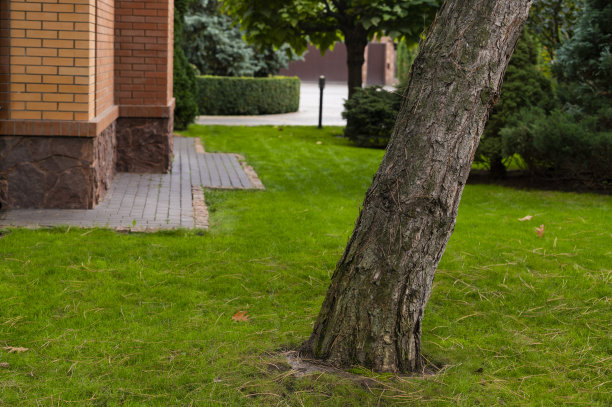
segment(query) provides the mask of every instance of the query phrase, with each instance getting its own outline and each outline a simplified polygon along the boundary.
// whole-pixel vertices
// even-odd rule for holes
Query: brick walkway
[[[262,189],[261,183],[249,167],[244,168],[236,155],[219,153],[204,153],[196,139],[175,137],[174,141],[175,155],[171,174],[144,174],[118,173],[104,199],[96,208],[89,210],[31,209],[17,209],[0,212],[0,226],[31,227],[29,228],[60,226],[91,227],[103,227],[141,231],[151,231],[165,229],[207,227],[207,214],[200,186],[207,188],[238,189]]]

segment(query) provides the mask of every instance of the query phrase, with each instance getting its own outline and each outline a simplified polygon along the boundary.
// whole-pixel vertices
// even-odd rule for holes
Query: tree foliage
[[[427,27],[437,8],[440,0],[245,0],[224,0],[223,5],[230,14],[239,18],[241,25],[246,31],[248,39],[256,44],[279,46],[287,42],[299,55],[305,52],[309,43],[314,44],[323,53],[337,42],[344,42],[347,48],[347,56],[349,97],[362,83],[361,67],[364,61],[364,51],[369,39],[379,36],[404,37],[411,41],[417,41],[421,32]]]
[[[223,76],[257,76],[262,77],[278,73],[282,67],[286,67],[294,55],[289,47],[285,44],[276,50],[271,46],[257,48],[245,41],[239,25],[235,24],[233,19],[221,12],[219,2],[215,0],[198,0],[190,8],[189,13],[185,16],[184,27],[184,39],[182,46],[189,61],[197,67],[201,74]]]
[[[524,109],[518,117],[513,118],[501,132],[505,154],[520,154],[532,172],[543,173],[553,173],[557,176],[588,179],[609,182],[612,178],[612,95],[610,91],[612,87],[612,4],[607,0],[587,0],[576,24],[574,36],[565,42],[558,51],[552,68],[560,83],[556,91],[557,107],[549,114],[539,109]]]
[[[572,36],[575,21],[581,6],[582,0],[534,0],[530,13],[527,25],[530,31],[537,36],[537,38],[543,46],[551,60],[555,58],[555,50],[566,40]]]
[[[346,31],[357,26],[362,27],[370,39],[377,35],[389,35],[393,37],[405,36],[416,42],[419,35],[425,28],[439,2],[438,0],[402,0],[398,1],[382,0],[320,0],[267,0],[225,0],[224,5],[231,14],[238,16],[250,39],[259,44],[281,45],[288,42],[299,53],[305,52],[310,41],[322,51],[329,49],[337,42],[345,40]]]
[[[584,10],[577,23],[574,36],[566,42],[559,50],[553,68],[554,73],[562,84],[576,88],[573,93],[579,98],[578,102],[585,108],[589,108],[591,112],[600,108],[602,104],[610,104],[612,84],[612,3],[608,0],[586,0]],[[599,99],[599,102],[594,103],[593,99]]]
[[[397,77],[399,80],[399,87],[404,89],[407,85],[410,70],[418,53],[418,46],[419,45],[415,44],[411,46],[403,39],[398,42],[397,48],[397,56],[396,61]]]
[[[538,57],[538,48],[535,40],[528,31],[524,30],[508,66],[502,87],[500,100],[491,113],[474,160],[487,164],[493,176],[502,177],[505,173],[504,156],[502,152],[502,144],[500,136],[500,131],[511,117],[525,107],[532,106],[538,106],[550,110],[552,106],[552,100],[553,96],[551,82],[537,67]]]

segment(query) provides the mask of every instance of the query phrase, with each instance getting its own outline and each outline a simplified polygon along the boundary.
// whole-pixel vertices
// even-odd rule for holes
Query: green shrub
[[[609,90],[612,85],[612,53],[612,27],[609,23],[612,17],[612,4],[607,0],[586,0],[576,25],[574,36],[564,43],[558,51],[553,70],[560,83],[556,91],[558,106],[549,114],[537,108],[524,109],[501,130],[504,154],[519,153],[533,173],[552,173],[559,177],[584,178],[597,181],[612,181],[612,95]]]
[[[507,69],[501,91],[500,101],[492,110],[484,131],[474,161],[485,165],[493,176],[500,178],[504,177],[506,172],[507,156],[502,155],[502,144],[499,131],[505,126],[508,119],[519,112],[523,107],[536,106],[550,110],[553,106],[553,95],[551,81],[543,73],[538,70],[538,44],[528,31],[523,31]]]
[[[195,74],[193,69],[190,65],[181,48],[175,49],[174,60],[174,75],[173,90],[176,103],[174,119],[174,127],[179,130],[185,129],[189,124],[193,122],[198,110],[196,95],[197,84]]]
[[[341,114],[347,121],[347,125],[343,134],[357,145],[364,147],[385,148],[390,138],[400,107],[402,98],[399,93],[387,91],[380,87],[375,86],[362,89],[357,89],[351,98],[344,103],[345,111]]]
[[[197,84],[195,78],[195,73],[188,61],[181,46],[183,39],[183,16],[190,4],[194,3],[196,0],[175,0],[174,29],[174,49],[173,62],[174,66],[173,81],[173,91],[176,102],[174,114],[174,127],[179,130],[185,129],[189,124],[193,122],[197,112],[196,92]]]
[[[296,77],[270,77],[266,78],[238,77],[201,76],[197,77],[199,95],[198,99],[199,113],[205,115],[255,115],[294,112],[299,109],[300,87],[300,80]]]
[[[607,109],[593,116],[576,115],[556,108],[549,116],[540,108],[523,109],[520,114],[514,117],[505,128],[501,130],[503,150],[506,155],[519,154],[532,173],[543,174],[553,174],[558,177],[567,178],[586,178],[598,181],[612,180],[612,131],[599,128],[602,118],[612,118],[612,109]]]
[[[402,39],[399,43],[397,47],[397,60],[396,65],[397,73],[397,77],[399,80],[399,87],[406,89],[408,84],[409,74],[415,59],[419,51],[418,44],[411,46],[409,46],[406,39]]]

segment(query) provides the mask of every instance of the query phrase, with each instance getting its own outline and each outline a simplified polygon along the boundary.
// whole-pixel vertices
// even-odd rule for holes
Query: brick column
[[[167,172],[171,165],[174,100],[172,96],[173,64],[173,28],[174,8],[173,1],[164,0],[132,1],[115,0],[115,100],[120,109],[120,118],[117,124],[117,141],[118,145],[117,166],[118,171],[139,172]]]
[[[96,49],[98,8],[95,0],[52,0],[32,1],[0,0],[1,37],[0,44],[0,159],[0,205],[6,207],[91,208],[103,197],[112,179],[114,171],[114,122],[118,115],[118,107],[110,106],[103,112],[96,113]]]
[[[162,172],[169,170],[172,151],[173,106],[172,90],[173,0],[130,1],[110,0],[0,0],[0,206],[12,208],[25,207],[56,208],[92,208],[100,201],[109,187],[115,171]]]

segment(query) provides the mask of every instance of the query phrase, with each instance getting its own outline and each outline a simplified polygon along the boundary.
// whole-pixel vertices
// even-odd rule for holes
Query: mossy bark
[[[449,0],[442,6],[414,64],[402,106],[386,154],[367,194],[353,234],[335,271],[326,297],[310,338],[302,347],[302,352],[336,366],[363,365],[379,371],[403,372],[418,371],[424,366],[421,350],[421,323],[438,264],[453,230],[460,199],[489,111],[497,99],[504,73],[528,13],[532,0]]]

